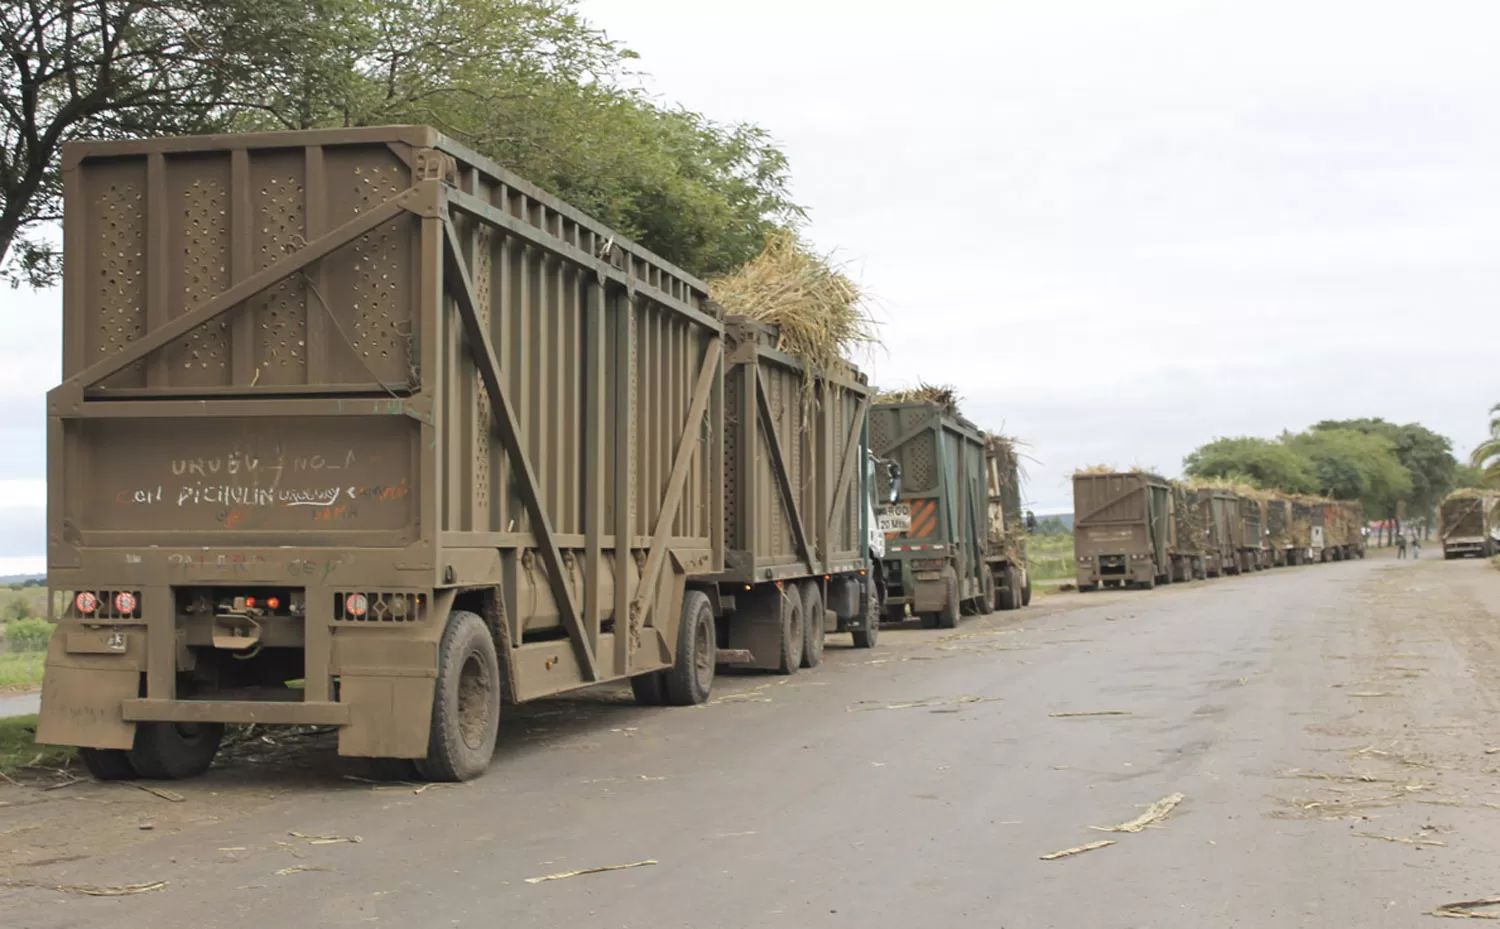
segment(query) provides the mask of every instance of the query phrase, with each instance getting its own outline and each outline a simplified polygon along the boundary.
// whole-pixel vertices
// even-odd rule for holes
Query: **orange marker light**
[[[279,609],[281,604],[279,598],[273,596],[268,598],[265,605],[270,609],[273,610]]]
[[[245,597],[245,607],[251,609],[255,608],[257,604],[257,600],[253,597]]]

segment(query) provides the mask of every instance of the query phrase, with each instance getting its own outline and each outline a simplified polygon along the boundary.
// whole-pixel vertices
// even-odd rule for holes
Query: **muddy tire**
[[[874,648],[878,641],[881,616],[878,600],[878,588],[873,578],[867,575],[863,595],[862,617],[865,628],[853,630],[851,634],[854,647],[860,649]]]
[[[158,780],[175,780],[196,777],[207,771],[212,764],[226,727],[221,723],[138,723],[133,746],[128,753],[129,763],[139,778]]]
[[[666,699],[664,687],[665,672],[658,671],[639,675],[629,678],[633,694],[637,704],[641,706],[656,707],[666,705]]]
[[[699,591],[689,591],[684,595],[674,667],[663,673],[663,690],[666,704],[677,706],[692,706],[704,703],[709,697],[715,677],[717,640],[713,612],[707,595]]]
[[[924,629],[936,629],[940,627],[940,618],[938,613],[924,613],[919,616],[921,627]]]
[[[1029,572],[1027,572],[1025,581],[1022,589],[1021,604],[1024,607],[1029,605],[1032,599],[1032,584]]]
[[[1154,578],[1139,583],[1140,589],[1149,591],[1155,589],[1156,583]]]
[[[960,617],[960,608],[957,577],[949,576],[946,585],[947,598],[943,609],[937,614],[938,628],[953,629],[958,626]]]
[[[983,574],[982,584],[983,592],[976,602],[977,610],[980,615],[990,615],[995,611],[997,603],[997,586],[993,573],[987,570]]]
[[[801,668],[816,668],[821,664],[825,641],[824,602],[822,592],[817,583],[809,580],[800,584],[804,618],[804,641]]]
[[[137,776],[126,750],[83,747],[78,750],[78,755],[85,768],[91,776],[100,781],[132,780]]]
[[[906,607],[905,603],[885,608],[882,615],[882,622],[888,624],[900,624],[906,622],[907,618]]]
[[[805,635],[805,615],[800,591],[795,586],[789,590],[783,587],[779,594],[781,623],[780,650],[777,673],[785,675],[793,674],[801,666]]]
[[[1000,611],[1008,611],[1018,609],[1021,605],[1022,592],[1020,588],[1019,574],[1014,567],[1008,565],[1005,569],[1005,582],[998,592],[998,603]]]
[[[499,664],[490,630],[478,615],[464,611],[454,611],[450,615],[440,643],[427,757],[418,762],[419,771],[431,781],[467,781],[484,774],[491,761],[498,735],[501,695]]]

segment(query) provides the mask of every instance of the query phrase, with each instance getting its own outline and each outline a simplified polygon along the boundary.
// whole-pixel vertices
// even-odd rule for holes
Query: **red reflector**
[[[281,604],[279,598],[273,596],[268,598],[265,605],[270,609],[273,610],[279,609]]]
[[[118,612],[127,616],[131,615],[135,612],[137,605],[137,601],[135,596],[128,592],[119,592],[114,599],[114,603],[115,607]]]
[[[367,598],[361,594],[350,594],[345,599],[345,611],[352,616],[362,616],[366,614],[368,607]]]
[[[245,597],[245,608],[255,608],[257,604],[256,598],[252,597]]]
[[[95,612],[98,607],[98,600],[95,594],[88,592],[80,592],[75,599],[75,607],[78,612],[82,614],[90,614]]]

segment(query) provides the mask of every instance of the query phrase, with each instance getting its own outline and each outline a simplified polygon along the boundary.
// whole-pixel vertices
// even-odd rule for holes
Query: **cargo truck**
[[[1131,584],[1147,590],[1171,581],[1170,550],[1172,529],[1170,484],[1162,477],[1144,472],[1102,473],[1081,472],[1074,475],[1075,551],[1077,585],[1080,591],[1091,591],[1106,586],[1124,587]]]
[[[1265,566],[1262,509],[1260,500],[1246,494],[1236,494],[1238,501],[1238,518],[1231,525],[1241,574],[1263,570]]]
[[[1293,545],[1291,529],[1292,517],[1290,499],[1276,494],[1268,494],[1263,502],[1265,549],[1268,566],[1277,567],[1292,564]]]
[[[771,347],[772,334],[720,316],[700,281],[428,127],[374,128],[74,144],[65,149],[63,383],[48,394],[48,579],[64,605],[48,651],[37,740],[81,747],[84,764],[100,779],[190,777],[211,765],[226,723],[336,726],[339,754],[379,759],[388,773],[445,780],[474,778],[491,762],[503,697],[517,702],[627,679],[642,703],[701,704],[721,662],[790,671],[816,660],[822,631],[841,625],[873,642],[880,605],[868,549],[871,487],[863,418],[870,392],[854,370],[833,372],[808,393],[797,365]]]
[[[1192,489],[1190,500],[1204,527],[1205,570],[1208,577],[1221,577],[1225,575],[1238,573],[1238,560],[1234,545],[1231,523],[1238,518],[1238,499],[1231,491],[1213,486],[1197,486]]]
[[[1207,578],[1208,540],[1205,514],[1193,504],[1191,497],[1192,491],[1185,485],[1175,481],[1170,482],[1172,519],[1172,539],[1170,557],[1172,582],[1184,582]]]
[[[996,605],[1003,610],[1014,610],[1030,604],[1032,587],[1026,550],[1026,530],[1035,526],[1034,519],[1022,515],[1019,459],[1014,442],[1002,436],[986,435],[986,460],[988,495],[986,564],[995,594]]]
[[[931,402],[875,403],[869,417],[870,447],[875,456],[895,463],[902,479],[898,502],[879,515],[889,530],[884,561],[885,621],[902,622],[909,611],[927,628],[955,628],[963,613],[989,614],[995,607],[997,592],[989,561],[985,440],[979,429],[958,414]]]
[[[1500,550],[1500,492],[1462,489],[1447,496],[1439,505],[1439,535],[1445,560],[1471,556],[1492,557]]]

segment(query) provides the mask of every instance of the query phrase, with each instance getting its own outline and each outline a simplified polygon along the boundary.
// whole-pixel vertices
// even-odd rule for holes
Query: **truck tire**
[[[83,747],[77,752],[87,772],[99,781],[131,780],[137,777],[126,750]]]
[[[1029,605],[1032,599],[1032,582],[1028,571],[1027,570],[1024,583],[1022,590],[1021,605],[1024,607]]]
[[[1021,596],[1018,573],[1013,566],[1007,565],[1004,571],[1004,584],[997,592],[999,609],[1003,611],[1011,611],[1019,608]]]
[[[858,649],[871,649],[877,644],[882,613],[878,600],[878,589],[873,577],[867,575],[865,581],[864,600],[862,608],[863,629],[852,630],[853,646]]]
[[[977,610],[980,615],[990,615],[995,612],[997,600],[996,582],[992,572],[985,571],[983,575],[982,592],[977,601]]]
[[[907,619],[906,604],[900,604],[887,607],[882,612],[882,622],[889,624],[900,624],[906,622]]]
[[[432,781],[466,781],[482,775],[490,765],[498,735],[500,711],[500,672],[494,643],[489,629],[477,614],[456,610],[450,614],[440,642],[427,756],[417,764],[423,776]]]
[[[717,642],[713,612],[707,595],[700,591],[689,591],[684,595],[674,667],[663,673],[663,689],[666,704],[677,706],[692,706],[704,703],[710,695],[716,670],[716,652]]]
[[[1155,579],[1151,578],[1139,583],[1140,589],[1149,591],[1154,589],[1156,585]]]
[[[801,665],[805,634],[804,629],[805,616],[800,592],[794,585],[789,591],[785,586],[781,589],[779,597],[780,607],[780,652],[776,672],[783,675],[793,674]]]
[[[198,776],[210,769],[226,727],[221,723],[203,723],[193,724],[152,722],[138,724],[133,746],[128,753],[129,764],[139,778],[157,780],[179,780]]]
[[[666,698],[664,688],[664,680],[667,672],[657,671],[631,677],[630,682],[633,694],[637,704],[641,706],[656,707],[666,705]]]
[[[947,581],[946,588],[947,597],[943,609],[937,614],[938,628],[953,629],[958,626],[960,615],[959,593],[958,582],[956,576],[950,576]]]
[[[919,616],[922,629],[936,629],[940,627],[940,614],[936,613],[924,613]]]
[[[801,668],[815,668],[821,664],[825,640],[824,603],[822,592],[815,581],[808,580],[801,583],[801,593],[804,617],[804,641]]]

